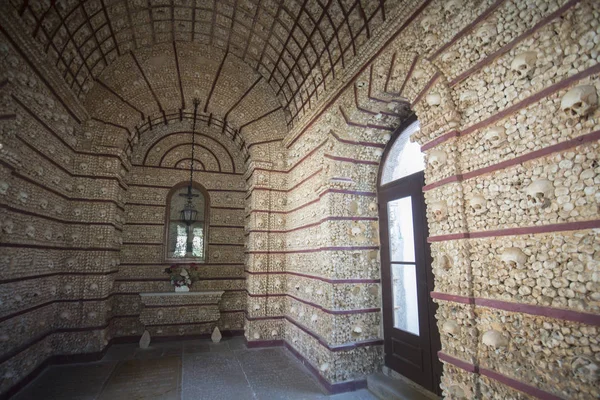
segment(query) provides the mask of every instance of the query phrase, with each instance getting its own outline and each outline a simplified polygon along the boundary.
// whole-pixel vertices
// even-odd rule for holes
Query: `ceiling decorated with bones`
[[[191,42],[202,45],[211,52],[217,49],[228,58],[238,58],[255,70],[272,89],[289,122],[302,115],[318,100],[318,96],[360,50],[401,1],[390,0],[188,0],[10,0],[13,10],[24,22],[24,27],[43,47],[50,60],[57,68],[76,95],[83,99],[108,66],[118,59],[130,56],[134,51],[160,44]]]

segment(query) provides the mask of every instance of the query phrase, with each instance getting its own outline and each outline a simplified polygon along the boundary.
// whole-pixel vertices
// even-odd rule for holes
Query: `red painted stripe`
[[[474,304],[474,298],[472,297],[468,297],[437,292],[430,292],[430,294],[431,298],[440,300],[449,301],[457,303],[468,304]]]
[[[376,221],[379,219],[376,217],[328,217],[309,224],[286,230],[248,230],[245,236],[247,236],[251,233],[288,233],[309,228],[317,226],[327,221]]]
[[[298,250],[266,251],[246,251],[245,254],[290,254],[309,253],[325,251],[345,251],[368,250],[377,250],[380,248],[377,246],[349,246],[347,247],[324,247],[309,249]]]
[[[549,146],[543,149],[538,150],[483,168],[466,173],[449,177],[427,185],[422,188],[424,192],[428,191],[451,182],[458,182],[469,179],[489,173],[505,169],[509,167],[522,164],[525,162],[579,146],[587,143],[591,143],[600,140],[600,130],[599,130],[553,145]]]
[[[454,175],[440,180],[430,184],[424,186],[422,190],[424,192],[426,192],[435,188],[451,183],[458,182],[462,182],[463,178],[463,175],[458,174],[460,175]]]
[[[596,74],[600,73],[600,63],[596,65],[563,80],[553,85],[548,87],[541,91],[497,113],[491,117],[464,129],[456,136],[464,136],[485,127],[495,123],[523,109],[556,92],[566,88],[576,82]],[[427,150],[447,140],[452,136],[447,137],[443,135],[420,147],[423,151]]]
[[[600,314],[595,314],[551,307],[520,303],[509,302],[501,300],[479,298],[456,295],[434,292],[429,293],[432,298],[440,300],[464,304],[469,304],[517,313],[523,313],[531,315],[540,316],[556,319],[583,323],[589,325],[596,326],[600,326]]]
[[[508,52],[520,42],[532,35],[539,29],[564,13],[570,8],[576,5],[581,0],[571,0],[551,14],[545,17],[532,27],[495,52],[487,56],[481,61],[452,80],[449,84],[451,88],[485,66],[490,64],[503,54]]]
[[[348,158],[344,157],[333,156],[325,153],[324,157],[327,158],[338,161],[351,163],[354,164],[360,164],[373,165],[378,166],[380,162],[374,161],[364,160]]]
[[[349,351],[360,347],[373,346],[379,346],[383,345],[383,340],[379,339],[368,340],[359,342],[348,343],[337,345],[330,345],[320,336],[313,332],[303,325],[287,316],[257,317],[250,317],[246,315],[246,319],[249,321],[260,320],[269,320],[284,319],[315,339],[324,347],[332,352],[343,351]]]
[[[448,234],[444,235],[432,236],[428,237],[427,241],[430,243],[442,241],[459,240],[459,239],[470,238],[469,233],[458,233],[454,234]]]
[[[530,395],[535,397],[539,399],[548,400],[563,400],[563,398],[550,393],[538,388],[491,370],[479,366],[479,373],[490,378],[495,380],[503,384]]]
[[[329,132],[338,142],[346,144],[359,146],[370,147],[381,148],[385,148],[385,144],[360,141],[355,141],[347,139],[343,139],[338,136],[334,131]]]
[[[426,151],[438,145],[439,144],[451,139],[452,138],[460,136],[460,132],[454,130],[440,136],[421,146],[421,151]]]
[[[433,236],[428,238],[428,243],[461,239],[468,238],[480,238],[506,236],[532,234],[548,233],[564,231],[580,230],[600,228],[600,220],[592,220],[590,221],[581,221],[565,223],[526,227],[508,228],[500,230],[484,231]]]
[[[503,3],[506,1],[504,0],[498,0],[487,9],[474,20],[459,32],[449,41],[440,48],[433,54],[429,58],[430,61],[438,57],[442,53],[464,36],[482,21],[484,20]]]
[[[465,361],[459,359],[442,352],[443,351],[438,351],[438,358],[442,361],[449,363],[462,369],[468,372],[477,373],[478,368],[474,365]]]
[[[513,312],[524,313],[532,315],[541,316],[557,319],[583,323],[589,325],[600,326],[600,314],[594,314],[550,307],[518,303],[514,303],[498,300],[475,298],[474,300],[476,305]]]
[[[439,72],[435,72],[431,79],[430,80],[416,97],[412,103],[411,106],[414,110],[414,105],[418,103],[421,99],[431,88],[435,83],[439,77],[440,76]]]
[[[353,278],[347,279],[331,279],[319,276],[318,276],[290,271],[281,271],[259,272],[255,271],[245,270],[246,273],[254,275],[291,275],[320,280],[327,283],[334,284],[343,284],[366,283],[380,283],[380,279]]]

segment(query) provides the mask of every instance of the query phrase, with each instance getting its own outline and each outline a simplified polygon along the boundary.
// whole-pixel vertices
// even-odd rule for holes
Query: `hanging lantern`
[[[196,220],[198,212],[197,211],[192,203],[192,199],[188,197],[188,200],[184,207],[181,211],[180,213],[181,215],[181,219],[188,225],[189,225],[193,224]]]

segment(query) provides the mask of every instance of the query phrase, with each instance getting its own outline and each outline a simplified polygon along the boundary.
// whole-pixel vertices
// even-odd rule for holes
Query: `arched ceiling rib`
[[[288,122],[316,101],[317,96],[344,66],[358,53],[360,48],[400,2],[394,0],[120,0],[10,0],[12,11],[23,19],[25,30],[42,45],[52,63],[56,66],[76,94],[82,99],[109,65],[136,50],[160,44],[167,44],[192,42],[216,49],[242,60],[261,75],[264,83],[270,85],[287,115]]]
[[[193,101],[198,98],[197,128],[214,125],[219,127],[221,134],[240,144],[239,148],[261,141],[283,138],[287,131],[283,110],[265,79],[248,65],[232,55],[213,48],[193,43],[166,43],[132,51],[118,58],[96,79],[97,83],[85,98],[85,106],[96,121],[123,127],[123,133],[134,132],[144,136],[161,125],[170,125],[176,121],[193,118]]]

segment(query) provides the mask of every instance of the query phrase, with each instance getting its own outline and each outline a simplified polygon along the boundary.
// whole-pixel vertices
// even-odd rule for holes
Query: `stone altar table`
[[[171,325],[203,323],[209,323],[214,322],[215,327],[220,317],[219,304],[224,291],[197,291],[195,292],[172,292],[140,293],[142,308],[140,315],[140,321],[145,327]]]

